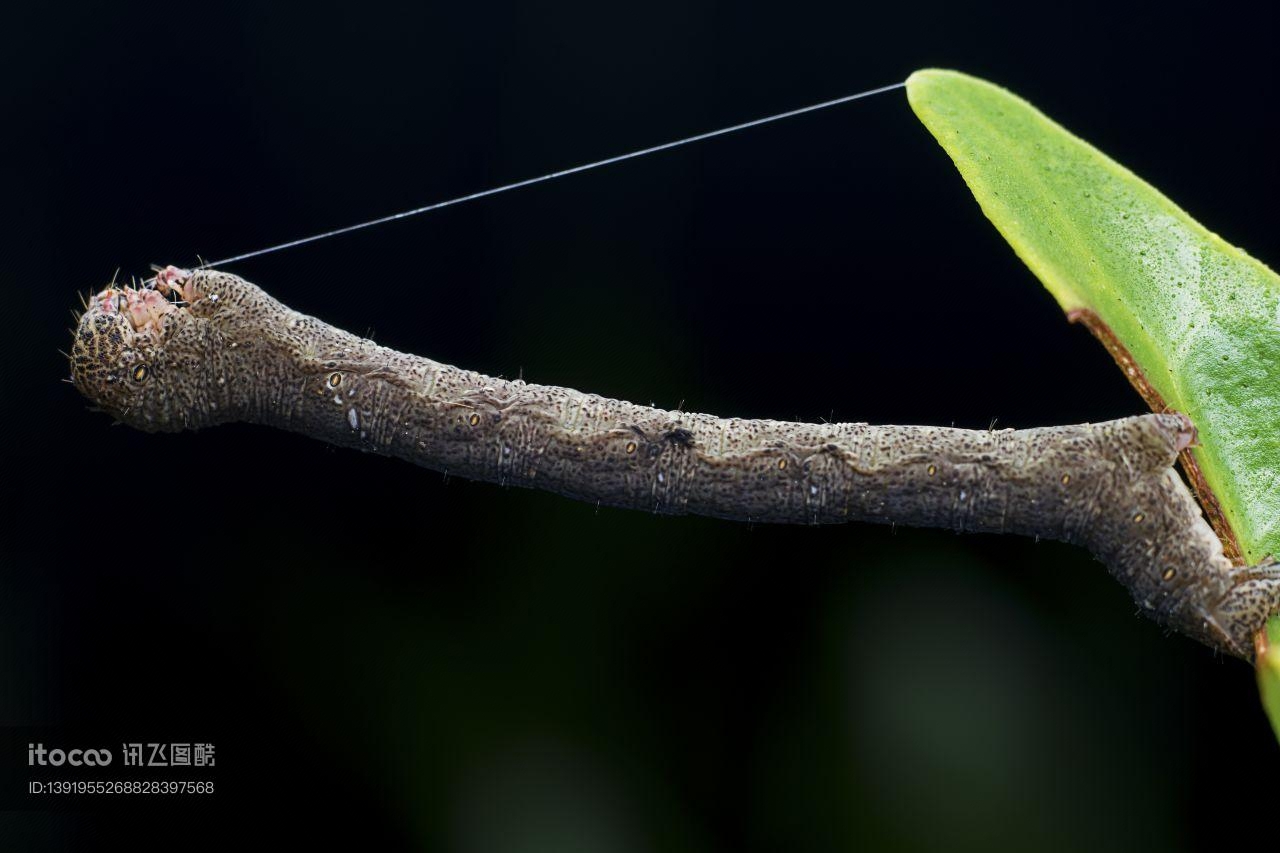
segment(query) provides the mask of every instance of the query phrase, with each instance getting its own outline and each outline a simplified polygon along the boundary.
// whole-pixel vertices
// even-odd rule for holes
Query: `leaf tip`
[[[986,80],[957,70],[941,68],[923,68],[915,71],[906,79],[907,98],[914,108],[923,104],[930,94],[943,90],[967,87],[972,88],[982,88],[1003,91],[997,86]]]

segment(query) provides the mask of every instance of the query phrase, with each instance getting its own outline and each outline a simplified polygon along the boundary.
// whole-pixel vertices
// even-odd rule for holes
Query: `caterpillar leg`
[[[1225,641],[1241,657],[1252,661],[1255,634],[1270,617],[1280,611],[1280,565],[1273,558],[1269,557],[1255,566],[1232,567],[1228,575],[1230,584],[1226,592],[1216,601],[1207,603],[1206,622],[1222,634]]]

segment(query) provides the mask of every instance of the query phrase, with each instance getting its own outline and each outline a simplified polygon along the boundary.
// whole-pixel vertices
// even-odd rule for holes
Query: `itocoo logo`
[[[112,753],[106,749],[73,749],[65,751],[61,749],[56,749],[47,750],[42,743],[28,744],[28,766],[61,766],[65,764],[73,766],[102,766],[109,765],[112,760]]]

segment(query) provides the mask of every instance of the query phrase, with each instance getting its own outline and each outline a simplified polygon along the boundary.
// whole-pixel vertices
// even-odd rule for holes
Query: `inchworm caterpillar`
[[[269,425],[475,479],[548,490],[583,500],[670,514],[693,513],[730,519],[808,524],[862,521],[1022,534],[1073,542],[1088,548],[1130,591],[1141,610],[1156,620],[1230,654],[1250,659],[1254,634],[1280,605],[1280,566],[1234,567],[1173,464],[1195,435],[1189,420],[1176,413],[1145,415],[1097,424],[991,431],[919,426],[880,426],[735,419],[651,408],[564,388],[493,378],[383,347],[288,308],[256,286],[228,272],[167,268],[147,288],[109,288],[95,295],[79,320],[71,354],[72,380],[81,393],[122,422],[147,431],[178,431],[240,420]]]

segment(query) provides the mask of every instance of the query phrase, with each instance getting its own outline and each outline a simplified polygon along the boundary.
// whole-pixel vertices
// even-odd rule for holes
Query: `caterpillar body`
[[[692,513],[746,521],[809,524],[860,521],[1030,535],[1076,543],[1089,549],[1128,588],[1141,610],[1163,624],[1237,657],[1251,658],[1254,634],[1280,605],[1280,568],[1234,566],[1174,466],[1178,453],[1195,440],[1191,421],[1177,413],[1138,416],[1103,423],[986,431],[924,426],[806,423],[728,418],[653,408],[564,388],[489,377],[377,345],[289,308],[237,275],[209,269],[190,272],[169,266],[146,288],[109,288],[95,295],[77,323],[71,355],[72,380],[81,393],[122,422],[150,432],[195,429],[238,420],[269,425],[479,480],[548,490],[583,500],[668,514]]]

